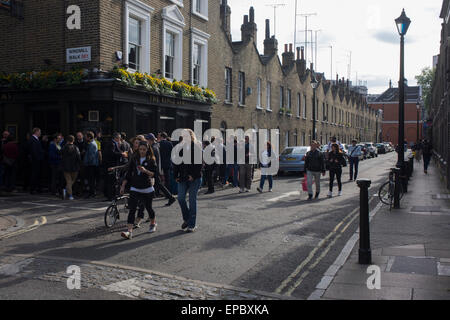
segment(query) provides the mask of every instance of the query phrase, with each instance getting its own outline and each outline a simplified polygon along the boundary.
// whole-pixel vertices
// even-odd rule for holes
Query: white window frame
[[[184,7],[183,0],[170,0],[171,2],[177,5],[178,5],[178,6],[183,8]]]
[[[194,60],[193,49],[195,44],[201,45],[201,65],[200,80],[199,87],[208,87],[208,42],[210,35],[196,28],[192,28],[191,46],[192,50],[191,57],[191,83],[193,83],[194,77]]]
[[[140,21],[141,23],[141,34],[142,44],[141,48],[142,50],[139,63],[141,67],[139,71],[142,73],[150,73],[150,57],[151,25],[151,15],[155,9],[137,0],[126,0],[124,11],[124,49],[123,58],[124,64],[128,65],[129,63],[128,53],[129,49],[129,20],[130,16]],[[128,72],[137,72],[134,69],[128,68]]]
[[[225,68],[225,102],[228,103],[232,103],[232,80],[232,68],[226,67]],[[229,74],[228,73],[229,70]],[[229,77],[227,76],[229,75]],[[229,98],[228,96],[229,94]]]
[[[300,112],[301,106],[301,94],[299,93],[297,93],[297,104],[296,117],[299,118],[300,118],[301,110]]]
[[[289,141],[290,143],[289,138],[290,138],[289,135],[289,131],[286,131],[285,138],[285,145],[287,149],[289,146]]]
[[[286,111],[288,111],[292,113],[292,90],[288,88],[287,91],[287,102]]]
[[[166,72],[165,67],[166,39],[166,35],[169,32],[175,35],[175,53],[174,66],[173,79],[168,80],[183,80],[183,30],[185,26],[184,19],[180,11],[176,5],[172,5],[163,9],[162,16],[163,21],[162,36],[162,66],[161,70],[164,77]],[[174,14],[176,17],[175,19]]]
[[[256,106],[258,109],[262,109],[262,80],[261,78],[257,78],[257,104]]]
[[[302,112],[303,119],[307,120],[307,98],[306,94],[304,95],[303,96],[303,102],[304,100]]]
[[[246,90],[245,85],[246,87],[245,78],[245,73],[241,71],[239,71],[238,74],[238,86],[239,100],[238,102],[240,106],[244,106],[246,101]]]
[[[271,106],[271,82],[268,81],[267,83],[266,90],[266,95],[267,111],[272,111]]]
[[[279,104],[279,108],[280,110],[285,107],[284,104],[284,94],[285,90],[283,86],[280,86],[279,89],[280,89],[279,96],[280,99]]]
[[[209,21],[208,14],[208,0],[193,0],[192,13],[193,14],[198,17],[206,21]],[[200,11],[197,11],[197,3],[199,3],[200,1]]]

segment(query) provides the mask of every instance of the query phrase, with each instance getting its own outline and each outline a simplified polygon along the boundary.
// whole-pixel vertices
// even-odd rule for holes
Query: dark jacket
[[[32,135],[28,143],[29,157],[30,161],[33,162],[39,162],[44,160],[44,150],[40,141],[33,136]]]
[[[179,165],[174,165],[174,180],[178,179],[182,182],[187,182],[190,175],[194,180],[198,179],[202,177],[202,163],[198,164],[195,164],[195,156],[194,147],[202,155],[202,150],[201,145],[195,144],[192,141],[190,150],[191,160],[191,164],[185,164],[183,163]],[[184,156],[183,155],[184,150],[180,150],[180,157]]]
[[[161,169],[161,158],[159,145],[157,143],[153,143],[151,146],[151,147],[153,151],[153,155],[154,153],[156,165],[158,170],[157,169],[156,174],[158,177]]]
[[[305,161],[305,170],[311,171],[314,172],[320,172],[324,173],[326,172],[325,167],[325,161],[323,153],[317,149],[314,151],[310,151],[306,154]]]
[[[62,157],[61,154],[62,149],[59,149],[54,141],[53,140],[50,144],[49,149],[49,164],[52,165],[58,166],[61,162]]]
[[[63,172],[77,172],[80,170],[81,162],[81,156],[78,147],[73,144],[66,144],[62,150],[62,168]]]
[[[428,155],[432,155],[432,152],[433,148],[431,143],[427,142],[425,142],[424,144],[423,142],[422,149],[423,155],[430,156]]]
[[[147,174],[141,173],[137,168],[140,163],[140,159],[139,154],[135,154],[131,159],[128,164],[128,169],[126,175],[126,180],[128,181],[128,185],[137,189],[146,189],[153,186],[150,178]],[[148,157],[142,164],[144,168],[154,173],[155,174],[157,170],[156,164],[154,160]]]
[[[122,155],[123,152],[120,147],[115,142],[111,140],[110,142],[105,144],[104,149],[102,146],[103,161],[106,167],[113,167],[122,165],[127,163],[127,161],[123,160],[124,158]]]
[[[334,152],[330,152],[328,156],[328,160],[327,161],[329,165],[330,170],[341,170],[343,165],[344,165],[346,160],[345,159],[343,153],[339,152],[338,153]]]
[[[160,148],[161,164],[162,169],[167,170],[171,168],[172,166],[171,155],[173,147],[172,143],[166,140],[161,140],[159,144],[160,144]]]
[[[79,141],[76,139],[75,138],[74,145],[78,147],[79,151],[80,151],[81,159],[85,159],[84,158],[86,152],[87,146],[87,141],[83,139],[82,141]]]

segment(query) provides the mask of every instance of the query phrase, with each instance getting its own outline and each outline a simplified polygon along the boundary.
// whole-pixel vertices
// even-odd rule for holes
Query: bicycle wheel
[[[114,226],[118,218],[119,214],[118,210],[115,204],[111,204],[107,209],[105,212],[104,223],[105,221],[105,226],[108,228],[110,228]]]
[[[380,200],[383,204],[390,205],[390,197],[391,199],[390,192],[390,182],[388,181],[380,187],[378,194],[378,196]]]
[[[116,204],[118,212],[118,216],[117,220],[120,220],[120,216],[128,217],[128,211],[129,213],[128,203],[129,197],[127,196],[125,196],[118,199],[117,198]]]

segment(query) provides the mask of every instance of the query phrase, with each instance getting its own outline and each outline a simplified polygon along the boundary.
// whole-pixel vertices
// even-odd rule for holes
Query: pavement
[[[450,300],[450,195],[441,181],[438,169],[432,164],[427,176],[423,171],[423,165],[416,162],[413,177],[409,184],[408,191],[401,203],[401,209],[390,211],[388,207],[379,205],[371,214],[370,232],[372,256],[372,267],[358,264],[359,241],[358,229],[344,248],[339,256],[326,272],[309,299],[342,300]],[[375,274],[379,274],[379,286],[376,286]]]
[[[157,199],[154,204],[159,229],[153,234],[147,234],[148,223],[136,230],[132,241],[123,240],[119,233],[125,229],[124,216],[114,228],[106,229],[102,220],[108,203],[97,199],[62,201],[53,196],[21,194],[0,198],[0,217],[13,216],[23,221],[22,228],[0,238],[0,298],[53,299],[117,299],[121,296],[130,299],[169,299],[222,300],[306,299],[312,295],[325,274],[341,255],[343,248],[348,251],[348,244],[358,227],[359,207],[359,189],[355,183],[347,181],[348,168],[344,168],[342,197],[327,198],[328,176],[321,179],[322,192],[319,199],[311,202],[307,201],[307,194],[301,191],[302,176],[293,174],[275,178],[273,193],[267,192],[267,183],[263,194],[258,193],[254,183],[250,193],[239,194],[237,188],[216,189],[216,194],[206,195],[201,190],[198,203],[197,232],[188,235],[180,230],[182,220],[179,205],[165,207],[166,199]],[[388,177],[388,170],[396,163],[396,155],[392,153],[360,163],[360,178],[372,179],[371,196]],[[67,268],[70,264],[81,268],[81,290],[67,290]],[[375,211],[378,206],[378,197],[370,197],[370,210]]]

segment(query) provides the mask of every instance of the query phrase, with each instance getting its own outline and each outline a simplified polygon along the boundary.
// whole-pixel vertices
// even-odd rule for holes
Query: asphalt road
[[[103,224],[103,214],[108,203],[83,200],[69,202],[50,197],[38,197],[20,194],[10,198],[0,198],[0,215],[18,217],[27,227],[8,237],[0,238],[0,299],[14,298],[35,299],[113,299],[119,297],[114,293],[93,288],[75,293],[68,291],[62,283],[23,278],[20,273],[10,274],[1,271],[8,257],[16,257],[16,262],[25,257],[37,257],[42,256],[87,261],[94,261],[149,270],[190,279],[279,294],[298,299],[306,299],[310,294],[357,228],[359,213],[359,189],[354,182],[348,182],[348,168],[344,168],[343,196],[327,199],[328,176],[322,180],[320,199],[312,202],[306,201],[306,193],[300,193],[302,178],[298,175],[290,175],[276,179],[273,193],[258,194],[255,184],[251,193],[238,194],[238,189],[219,190],[214,195],[201,195],[199,199],[198,220],[198,230],[190,235],[180,231],[182,220],[178,204],[165,208],[166,201],[158,200],[154,206],[157,217],[158,229],[155,234],[147,234],[148,223],[135,232],[133,240],[123,240],[120,236],[124,224],[107,231]],[[371,209],[377,204],[376,194],[380,184],[387,179],[388,169],[396,163],[396,154],[392,153],[360,163],[360,178],[373,180],[370,192]],[[98,276],[105,283],[113,283],[107,272],[100,270]],[[47,273],[44,266],[37,264],[27,267],[39,269],[39,275]]]

